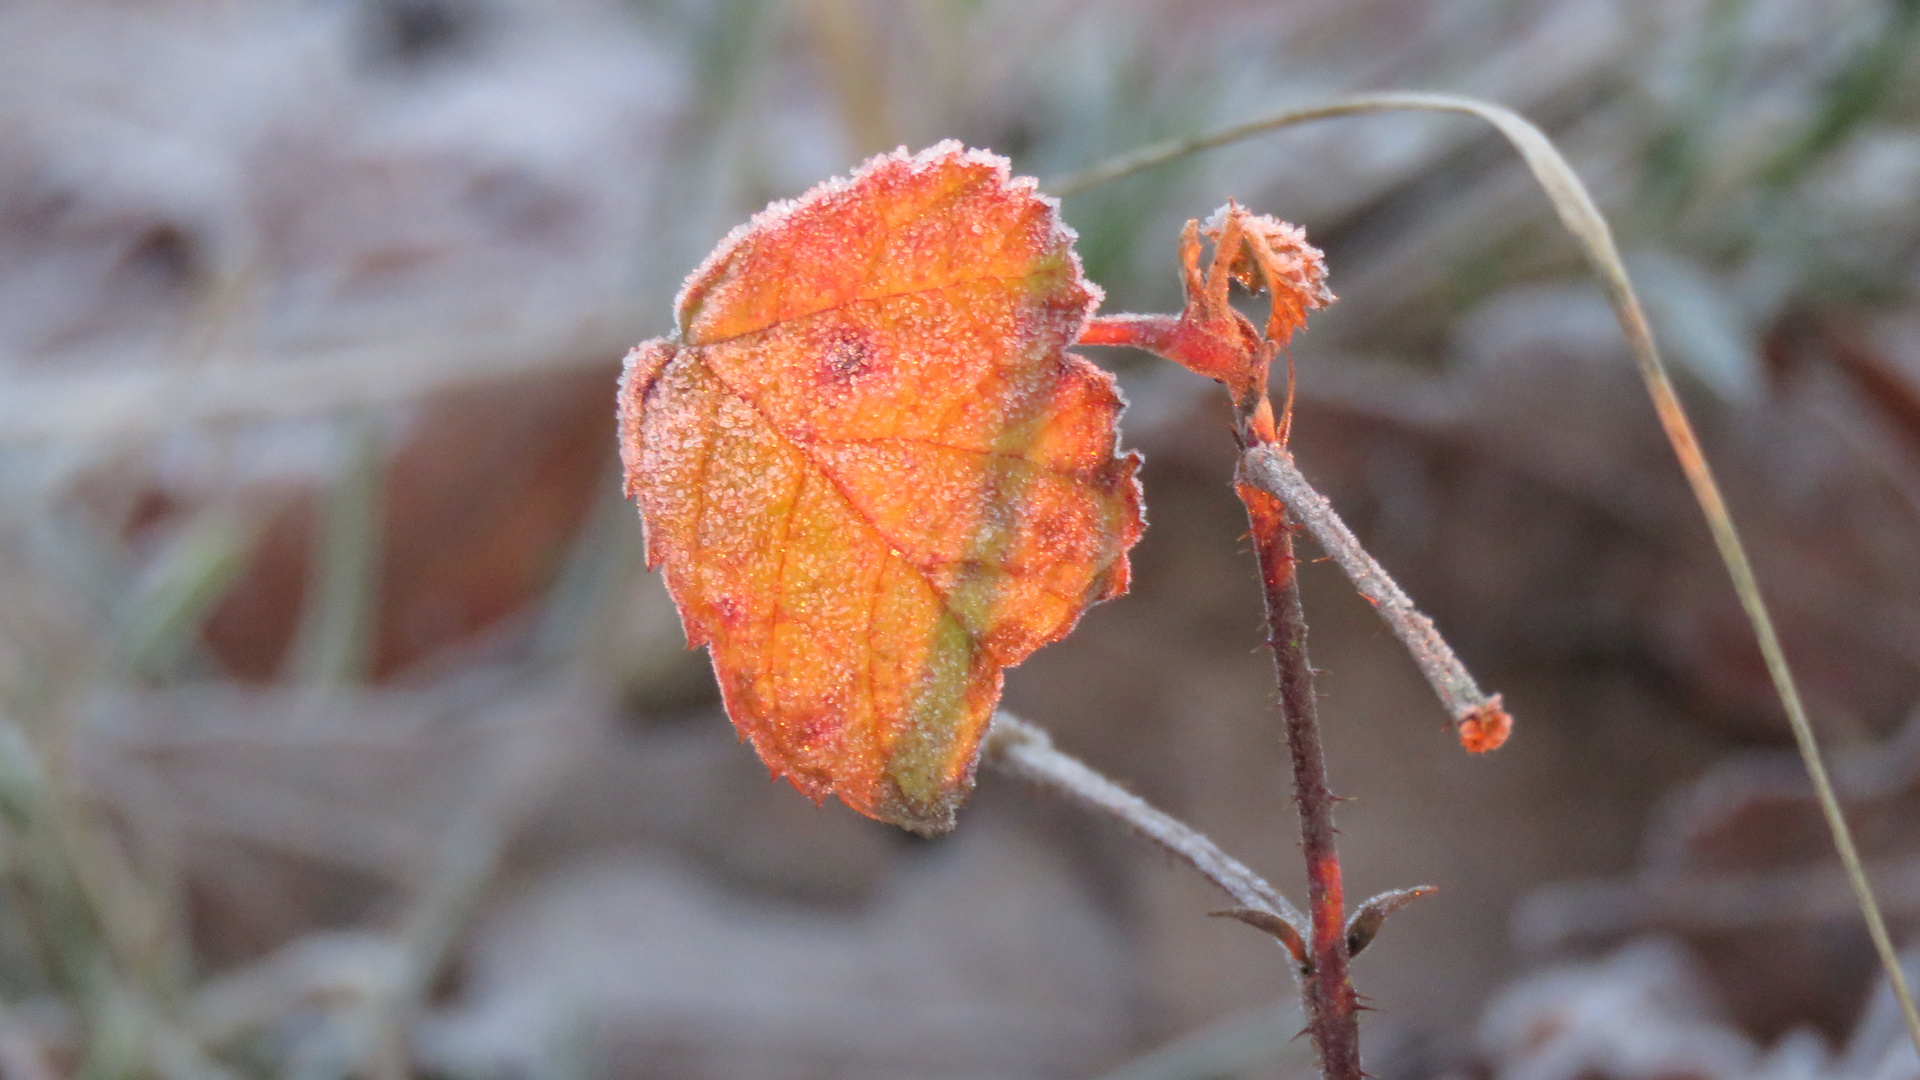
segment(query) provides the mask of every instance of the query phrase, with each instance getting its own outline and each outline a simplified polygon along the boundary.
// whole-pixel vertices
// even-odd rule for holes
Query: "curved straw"
[[[1608,225],[1566,160],[1535,125],[1503,106],[1455,95],[1402,92],[1357,96],[1314,107],[1287,111],[1213,132],[1142,147],[1048,185],[1048,190],[1064,196],[1194,153],[1295,124],[1348,115],[1403,110],[1458,113],[1477,117],[1495,126],[1518,151],[1553,204],[1562,224],[1577,239],[1609,298],[1661,422],[1700,507],[1760,646],[1776,692],[1785,708],[1806,769],[1916,1050],[1920,1053],[1920,1015],[1863,867],[1744,547],[1655,344],[1648,323],[1622,263]]]

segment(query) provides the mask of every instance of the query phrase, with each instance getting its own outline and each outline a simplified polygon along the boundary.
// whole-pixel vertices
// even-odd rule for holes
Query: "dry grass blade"
[[[1476,117],[1493,125],[1515,147],[1554,206],[1561,222],[1580,244],[1611,303],[1662,424],[1709,527],[1758,642],[1871,937],[1916,1049],[1920,1053],[1920,1016],[1858,853],[1741,538],[1656,346],[1646,316],[1630,282],[1607,223],[1565,158],[1534,124],[1504,106],[1461,96],[1423,93],[1390,93],[1352,97],[1315,107],[1287,111],[1212,132],[1143,147],[1047,185],[1056,194],[1067,195],[1205,150],[1285,127],[1333,117],[1392,111],[1448,112]]]

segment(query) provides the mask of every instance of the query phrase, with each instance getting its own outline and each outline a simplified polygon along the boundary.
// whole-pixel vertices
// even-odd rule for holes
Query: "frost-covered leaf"
[[[920,831],[942,832],[970,788],[980,740],[1001,691],[1003,670],[1067,631],[1087,605],[1125,592],[1128,550],[1142,531],[1136,455],[1117,453],[1115,422],[1122,405],[1110,377],[1065,349],[1077,339],[1100,294],[1081,277],[1071,235],[1030,179],[1010,179],[1006,160],[947,141],[916,156],[887,154],[791,203],[774,205],[731,234],[689,280],[678,301],[678,334],[644,343],[630,354],[620,396],[628,491],[641,502],[651,564],[663,564],[691,644],[708,644],[729,715],[772,770],[818,801],[831,792],[862,813]]]

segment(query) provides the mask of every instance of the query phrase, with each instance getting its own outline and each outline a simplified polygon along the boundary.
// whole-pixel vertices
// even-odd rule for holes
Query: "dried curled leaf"
[[[1216,247],[1216,274],[1222,271],[1252,293],[1267,292],[1272,300],[1263,338],[1284,347],[1294,331],[1304,325],[1309,311],[1325,307],[1336,299],[1326,285],[1327,272],[1323,252],[1308,243],[1303,228],[1267,215],[1254,215],[1231,200],[1211,214],[1199,232]]]
[[[1065,348],[1076,340],[1100,294],[1082,278],[1069,231],[1029,178],[1010,179],[1006,160],[947,141],[918,155],[887,154],[791,203],[775,204],[730,235],[689,279],[677,303],[678,334],[644,343],[629,355],[620,398],[627,489],[643,509],[650,565],[663,565],[691,645],[708,644],[729,716],[771,769],[817,801],[831,793],[866,815],[924,832],[945,831],[970,787],[981,738],[1000,694],[1003,670],[1068,631],[1086,606],[1126,591],[1128,549],[1143,531],[1135,454],[1119,454],[1115,426],[1122,404],[1111,378]]]
[[[1288,399],[1277,430],[1266,397],[1269,367],[1310,312],[1336,300],[1325,284],[1326,270],[1323,254],[1307,243],[1303,229],[1269,216],[1252,214],[1230,199],[1204,223],[1189,219],[1181,236],[1180,253],[1186,302],[1179,316],[1121,314],[1094,320],[1081,341],[1086,344],[1121,345],[1144,349],[1225,385],[1234,401],[1242,438],[1285,444],[1293,392],[1291,359],[1288,363]],[[1234,307],[1231,292],[1234,282],[1253,293],[1269,293],[1269,315],[1263,332]],[[1207,257],[1203,239],[1213,245],[1212,256]]]

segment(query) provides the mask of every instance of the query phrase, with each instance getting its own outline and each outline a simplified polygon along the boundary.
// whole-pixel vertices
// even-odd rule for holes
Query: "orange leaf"
[[[663,565],[691,645],[708,644],[728,714],[774,772],[817,801],[832,793],[860,812],[922,832],[945,831],[970,788],[980,740],[1001,692],[1002,670],[1067,632],[1087,605],[1126,591],[1129,549],[1142,531],[1136,455],[1117,453],[1115,422],[1122,406],[1111,377],[1064,349],[1076,340],[1100,294],[1082,279],[1070,232],[1030,178],[1010,179],[1006,160],[947,141],[911,158],[900,151],[761,213],[726,238],[680,293],[677,335],[644,343],[630,354],[620,396],[626,484],[645,516],[649,565]]]

